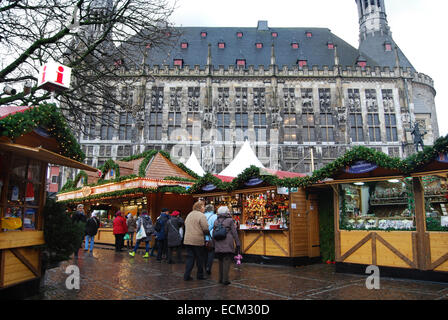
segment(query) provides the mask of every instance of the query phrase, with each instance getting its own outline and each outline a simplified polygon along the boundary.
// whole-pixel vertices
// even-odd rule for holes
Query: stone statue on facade
[[[414,143],[417,153],[419,150],[418,151],[419,144],[421,147],[423,152],[424,147],[423,138],[423,136],[427,134],[427,132],[421,133],[420,130],[418,122],[416,122],[412,131],[411,132],[411,133],[414,137]]]

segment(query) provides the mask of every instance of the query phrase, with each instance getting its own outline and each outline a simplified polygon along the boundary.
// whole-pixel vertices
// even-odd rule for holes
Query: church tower
[[[92,0],[88,8],[88,13],[90,20],[97,21],[102,21],[113,12],[114,8],[113,4],[113,0]],[[95,24],[89,25],[86,31],[86,37],[89,39],[96,39],[100,35],[106,30],[107,26],[102,23]]]
[[[389,35],[390,31],[387,20],[387,17],[385,7],[384,0],[356,0],[358,8],[360,29],[360,37],[361,41],[369,35],[373,35],[378,32],[382,35]]]

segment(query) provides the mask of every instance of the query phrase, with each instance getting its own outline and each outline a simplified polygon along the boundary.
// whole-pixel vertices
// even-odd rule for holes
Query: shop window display
[[[42,175],[42,162],[19,157],[14,157],[11,162],[11,168],[6,193],[6,202],[2,207],[2,225],[3,231],[36,230],[36,217],[38,213],[40,198],[40,194]],[[4,183],[2,178],[2,190]]]
[[[343,184],[339,186],[339,195],[340,213],[341,219],[340,224],[340,228],[344,230],[397,230],[410,231],[415,230],[415,207],[412,189],[412,178],[394,179],[386,181],[374,182],[363,182],[348,184]]]
[[[426,229],[428,231],[441,231],[448,232],[448,182],[445,174],[438,176],[427,176],[422,178],[425,194]]]

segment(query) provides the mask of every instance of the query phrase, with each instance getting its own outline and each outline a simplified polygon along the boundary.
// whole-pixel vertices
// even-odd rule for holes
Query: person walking
[[[205,236],[205,248],[204,252],[205,252],[204,264],[206,272],[209,276],[211,273],[211,271],[215,254],[212,237],[213,235],[213,231],[214,223],[217,218],[217,216],[214,212],[214,206],[210,204],[206,205],[204,214],[207,220],[210,234]]]
[[[129,238],[127,241],[127,246],[128,248],[132,248],[134,245],[134,240],[133,242],[134,236],[134,232],[138,231],[137,226],[137,219],[131,214],[133,213],[128,213],[127,218],[127,225]]]
[[[150,247],[149,243],[151,239],[152,234],[154,233],[154,229],[151,218],[149,216],[147,211],[143,211],[139,218],[137,220],[136,225],[137,235],[142,225],[144,229],[146,234],[144,238],[136,239],[136,244],[133,250],[134,251],[129,252],[130,256],[134,257],[138,249],[141,242],[144,241],[145,243],[145,250],[146,248],[145,254],[142,258],[149,258],[149,251]]]
[[[229,208],[226,206],[222,206],[217,209],[218,216],[214,224],[214,235],[213,237],[215,249],[215,253],[219,261],[219,283],[226,285],[230,284],[229,277],[229,272],[230,266],[233,260],[233,256],[240,253],[240,243],[235,224],[230,214]],[[226,232],[225,236],[221,239],[217,239],[220,227],[225,227]],[[236,250],[234,245],[234,244],[236,244]]]
[[[185,221],[185,230],[184,245],[186,246],[187,254],[186,264],[184,276],[184,280],[187,281],[192,280],[191,273],[196,261],[197,269],[197,280],[207,279],[204,276],[204,255],[205,235],[210,235],[207,220],[204,214],[205,210],[205,203],[202,201],[198,201],[193,206],[193,210],[188,215]]]
[[[184,222],[180,215],[180,211],[173,211],[171,214],[169,219],[166,224],[167,244],[168,248],[167,255],[167,262],[170,264],[174,263],[172,259],[173,250],[177,249],[177,263],[182,263],[182,259],[181,255],[182,253],[181,249],[182,241],[182,237],[179,231],[180,228],[184,226]]]
[[[123,217],[121,211],[117,211],[115,219],[113,221],[113,233],[115,237],[115,251],[117,252],[121,252],[121,250],[124,246],[124,237],[128,230],[127,229],[126,219]]]
[[[82,204],[78,204],[77,207],[76,211],[73,213],[71,219],[72,219],[72,223],[81,224],[82,224],[82,230],[85,230],[85,225],[87,221],[87,219],[84,210],[84,205]],[[79,249],[82,245],[82,239],[81,241],[77,246],[78,248],[74,253],[75,258],[77,258]],[[84,238],[85,234],[83,234],[81,239]]]
[[[92,213],[91,218],[87,219],[85,231],[86,236],[85,237],[85,251],[90,251],[90,253],[93,253],[94,243],[94,239],[97,233],[100,223],[99,219],[97,217],[97,212],[95,209]]]
[[[169,210],[165,208],[161,210],[161,214],[157,220],[155,227],[156,234],[157,250],[157,256],[156,260],[161,261],[164,253],[166,257],[167,245],[166,228],[166,224],[170,217],[168,214]]]

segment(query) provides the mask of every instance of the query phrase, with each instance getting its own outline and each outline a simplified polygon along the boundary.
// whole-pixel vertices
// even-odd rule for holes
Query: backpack
[[[222,222],[213,228],[213,239],[218,241],[226,239],[227,233],[227,229],[223,224]]]

